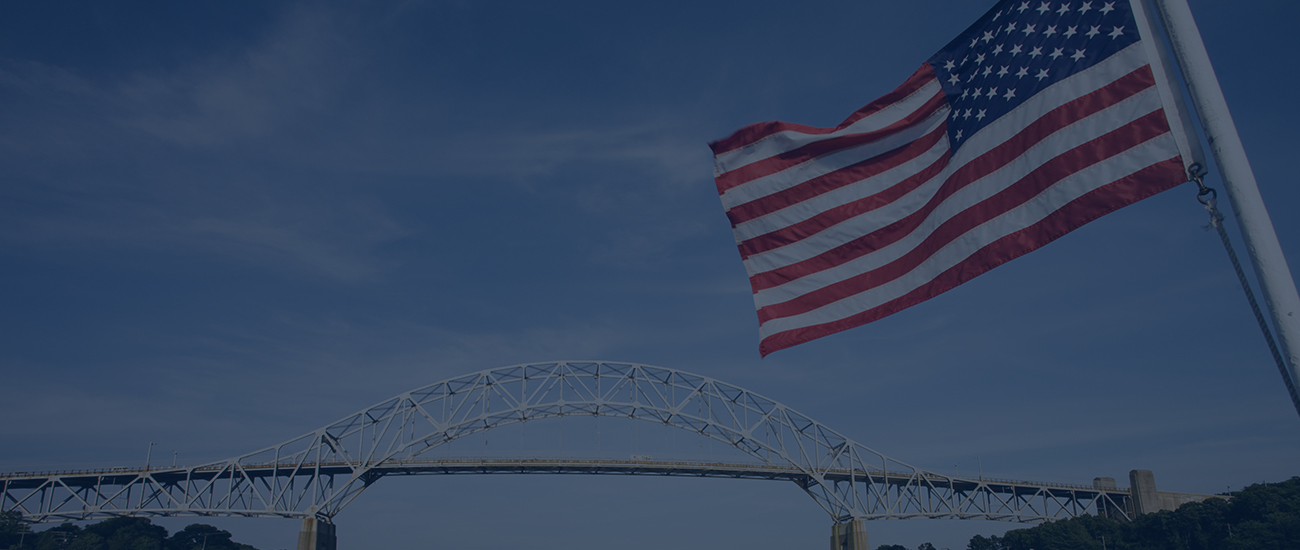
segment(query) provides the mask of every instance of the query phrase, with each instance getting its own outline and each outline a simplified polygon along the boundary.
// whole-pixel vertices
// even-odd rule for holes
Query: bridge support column
[[[868,539],[863,520],[854,520],[849,522],[833,524],[830,540],[830,550],[870,550]]]
[[[1131,500],[1133,504],[1134,517],[1149,513],[1153,513],[1162,510],[1162,502],[1156,487],[1153,474],[1150,470],[1131,470],[1130,475],[1130,482]]]
[[[304,519],[302,530],[299,535],[297,550],[337,550],[335,531],[335,525],[323,518],[309,517]]]

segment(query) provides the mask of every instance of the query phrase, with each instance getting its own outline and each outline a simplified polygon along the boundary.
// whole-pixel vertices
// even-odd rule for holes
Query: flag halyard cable
[[[1235,252],[1223,222],[1225,217],[1217,208],[1217,191],[1205,185],[1202,178],[1207,171],[1198,163],[1189,167],[1189,178],[1198,185],[1197,199],[1210,214],[1210,226],[1215,228],[1220,237],[1244,292],[1252,312],[1260,328],[1272,356],[1278,368],[1295,409],[1300,415],[1300,394],[1297,390],[1295,382],[1291,379],[1287,365],[1278,347],[1271,330],[1267,323],[1239,259]]]

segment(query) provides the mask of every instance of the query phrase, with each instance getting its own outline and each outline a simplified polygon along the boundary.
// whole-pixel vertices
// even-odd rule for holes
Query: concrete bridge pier
[[[306,517],[298,539],[297,550],[337,550],[335,527],[328,519],[315,517]]]
[[[1202,502],[1211,498],[1229,498],[1224,496],[1181,493],[1161,491],[1157,490],[1153,473],[1149,470],[1132,470],[1130,474],[1130,503],[1134,517],[1164,510],[1169,511],[1175,510],[1182,505],[1191,502]]]
[[[830,550],[870,550],[867,533],[863,520],[854,520],[846,523],[837,523],[832,526],[832,533],[830,539]]]

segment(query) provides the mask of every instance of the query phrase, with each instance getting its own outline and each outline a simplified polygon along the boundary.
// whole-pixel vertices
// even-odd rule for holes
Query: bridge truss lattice
[[[185,468],[4,475],[0,510],[20,512],[30,522],[126,515],[147,516],[212,516],[333,517],[372,484],[385,476],[464,473],[599,473],[753,478],[794,481],[837,522],[860,519],[949,518],[1036,522],[1094,513],[1126,518],[1131,515],[1127,490],[948,476],[910,466],[866,447],[774,400],[711,378],[672,369],[628,363],[568,361],[518,365],[481,371],[408,391],[281,444],[218,462]],[[463,437],[513,423],[573,415],[619,417],[647,421],[683,429],[727,444],[758,460],[758,465],[621,461],[505,460],[427,460],[425,453]]]

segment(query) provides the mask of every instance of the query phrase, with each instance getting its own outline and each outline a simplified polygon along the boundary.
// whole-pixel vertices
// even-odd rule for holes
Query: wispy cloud
[[[418,179],[421,185],[457,189],[467,179],[512,182],[525,193],[537,186],[568,187],[576,205],[590,214],[612,216],[682,195],[707,178],[708,154],[702,140],[683,133],[683,118],[647,116],[564,125],[510,124],[487,115],[476,123],[432,114],[413,101],[444,103],[467,98],[414,97],[409,89],[389,98],[370,91],[362,72],[377,54],[382,23],[366,27],[331,9],[293,8],[263,36],[238,49],[192,60],[172,70],[93,78],[68,69],[32,63],[0,60],[0,93],[13,105],[0,132],[0,154],[9,175],[0,212],[0,240],[45,246],[134,248],[226,258],[293,276],[305,275],[347,282],[380,281],[401,263],[385,257],[384,248],[418,229],[392,214],[391,182]],[[705,230],[700,222],[672,221],[616,231],[589,255],[592,261],[614,265],[638,265]],[[568,173],[605,173],[596,183],[569,184]],[[408,85],[397,81],[385,83],[390,90]]]
[[[273,32],[243,50],[199,61],[168,74],[137,74],[118,85],[112,92],[124,111],[115,119],[125,126],[137,128],[164,140],[186,146],[215,147],[234,142],[268,137],[292,125],[336,107],[347,82],[356,79],[355,73],[363,61],[351,44],[351,35],[334,12],[300,7],[288,11]]]

